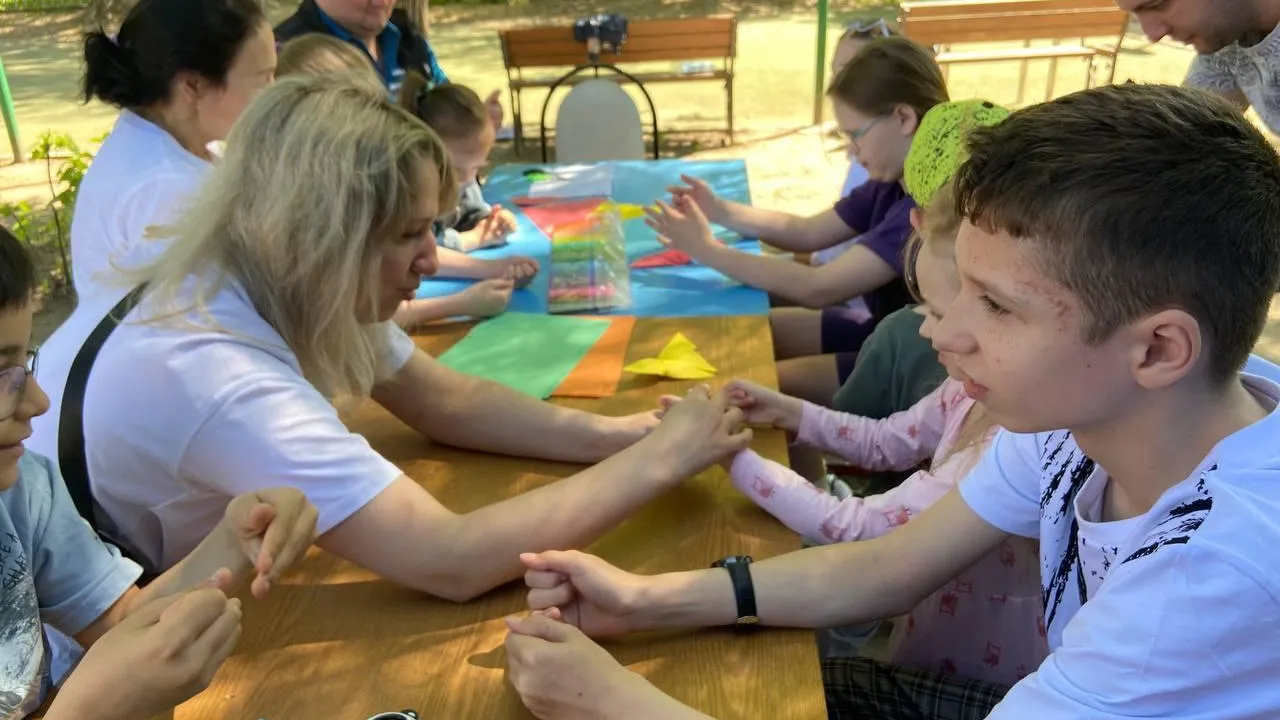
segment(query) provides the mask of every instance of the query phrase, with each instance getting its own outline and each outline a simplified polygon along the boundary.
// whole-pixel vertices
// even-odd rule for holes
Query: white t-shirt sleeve
[[[1219,93],[1240,92],[1239,84],[1235,77],[1222,59],[1215,55],[1196,55],[1192,61],[1184,81],[1184,85],[1191,87]]]
[[[154,178],[139,186],[116,211],[119,225],[117,236],[122,244],[101,248],[103,255],[98,263],[104,271],[112,275],[120,270],[137,270],[153,262],[167,246],[170,239],[162,230],[172,228],[197,195],[203,178],[192,174],[173,173]],[[90,277],[93,282],[111,282],[103,277]]]
[[[961,496],[975,513],[992,525],[1008,533],[1033,538],[1039,538],[1040,503],[1039,499],[1041,440],[1039,435],[1016,434],[1000,430],[980,461],[959,486]]]
[[[189,442],[180,462],[180,474],[232,497],[253,490],[290,485],[303,491],[319,511],[318,530],[322,534],[356,513],[403,473],[369,446],[365,438],[348,430],[331,404],[312,386],[281,362],[279,371],[262,368],[241,376],[220,391],[211,411]]]
[[[78,513],[62,478],[53,469],[47,457],[33,456],[22,459],[20,482],[27,484],[27,490],[40,499],[39,506],[44,511],[31,529],[33,550],[31,567],[42,618],[52,626],[67,635],[79,633],[99,618],[117,602],[142,574],[139,566],[111,551]]]
[[[1150,556],[1125,563],[1112,570],[1098,595],[1086,602],[1064,630],[1062,645],[1033,673],[1017,684],[993,712],[988,720],[1060,720],[1105,717],[1177,718],[1183,720],[1223,720],[1274,717],[1280,691],[1276,678],[1275,650],[1270,643],[1258,641],[1258,629],[1277,626],[1277,599],[1219,556],[1190,545],[1167,545]]]
[[[393,322],[387,322],[382,324],[386,335],[385,340],[380,349],[379,364],[377,376],[378,381],[387,380],[397,373],[406,365],[417,349],[416,343],[405,331]]]

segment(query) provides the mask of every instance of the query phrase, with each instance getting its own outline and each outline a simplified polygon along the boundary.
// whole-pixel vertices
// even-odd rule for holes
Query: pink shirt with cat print
[[[949,379],[914,406],[880,421],[805,404],[797,440],[871,471],[906,471],[930,460],[929,469],[916,472],[895,489],[873,497],[840,499],[823,491],[794,472],[749,450],[738,454],[729,473],[735,486],[797,533],[828,543],[872,539],[904,524],[952,491],[972,466],[988,442],[952,452],[965,419],[977,403],[964,393],[962,383]],[[971,568],[924,600],[894,626],[892,663],[1010,686],[1035,669],[1048,654],[1043,623],[1038,546],[1034,540],[1011,537]]]

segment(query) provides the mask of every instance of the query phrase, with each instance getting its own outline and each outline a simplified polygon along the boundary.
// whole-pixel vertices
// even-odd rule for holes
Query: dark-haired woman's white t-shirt
[[[128,280],[120,268],[137,269],[155,259],[167,243],[147,237],[147,228],[172,224],[194,196],[212,168],[210,163],[186,150],[164,129],[125,109],[92,161],[80,187],[71,228],[72,281],[80,299],[105,293],[121,297],[128,291]]]

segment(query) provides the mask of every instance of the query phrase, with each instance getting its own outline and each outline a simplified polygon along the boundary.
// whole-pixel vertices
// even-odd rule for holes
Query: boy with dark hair
[[[143,589],[134,586],[141,568],[111,553],[79,515],[63,483],[46,458],[23,451],[32,418],[47,411],[50,401],[35,380],[37,350],[29,347],[36,273],[24,248],[8,230],[0,226],[0,719],[24,718],[39,707],[50,688],[49,653],[42,631],[42,621],[73,637],[90,650],[49,708],[45,719],[133,720],[164,712],[203,689],[232,650],[239,635],[240,601],[224,594],[238,576],[253,571],[252,594],[261,599],[294,558],[301,557],[313,539],[316,511],[299,491],[290,488],[261,491],[232,499],[221,525],[184,560]]]
[[[1203,91],[1125,84],[1089,90],[1017,112],[1002,124],[973,133],[970,158],[957,177],[957,199],[966,219],[956,244],[961,293],[934,331],[934,343],[967,390],[1005,430],[958,490],[883,539],[813,548],[751,565],[735,557],[719,568],[651,577],[633,576],[581,552],[525,555],[533,616],[508,621],[511,682],[542,717],[621,717],[618,708],[670,718],[699,717],[620,667],[582,635],[753,622],[783,626],[826,627],[897,615],[1012,535],[1040,538],[1049,658],[1010,689],[857,660],[824,664],[829,714],[834,718],[1247,718],[1280,717],[1280,659],[1272,641],[1280,629],[1280,384],[1240,371],[1261,331],[1280,272],[1280,159],[1264,137],[1226,103]],[[993,602],[954,590],[955,604]],[[1001,663],[1001,648],[992,646],[983,661]]]

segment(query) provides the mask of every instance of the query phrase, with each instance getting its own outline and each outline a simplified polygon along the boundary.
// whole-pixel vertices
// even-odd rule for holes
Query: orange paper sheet
[[[595,344],[551,395],[561,397],[576,397],[593,398],[608,397],[616,394],[631,335],[637,318],[629,316],[608,317],[612,321],[609,327]]]

